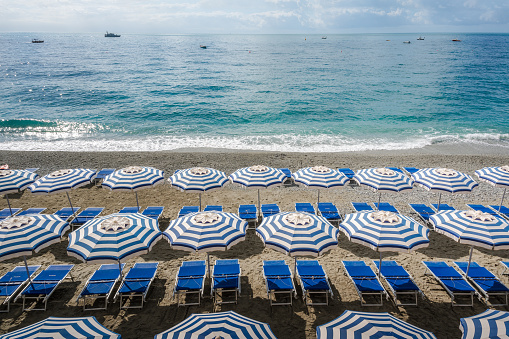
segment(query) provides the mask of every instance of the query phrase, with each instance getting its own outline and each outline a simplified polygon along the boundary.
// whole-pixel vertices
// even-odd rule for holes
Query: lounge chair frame
[[[121,274],[120,273],[116,279],[100,280],[91,280],[94,274],[98,271],[102,269],[106,266],[114,265],[118,269],[118,264],[104,264],[90,276],[85,284],[85,285],[77,299],[77,303],[81,298],[83,301],[83,311],[90,310],[106,310],[107,308],[110,297],[113,292],[115,286],[121,278]],[[93,294],[81,295],[85,289],[90,283],[112,283],[111,287],[106,294]],[[100,299],[104,299],[104,307],[87,307],[87,300],[91,300],[93,299],[95,303],[95,301]],[[125,263],[122,263],[121,266],[122,270],[125,266]]]
[[[213,270],[212,276],[211,293],[215,305],[238,303],[238,298],[241,293],[241,283],[240,279],[241,275],[241,269],[239,264],[238,259],[225,259],[223,260],[216,260]],[[233,288],[216,288],[215,283],[214,277],[225,278],[237,278],[237,286]],[[217,266],[221,266],[222,265],[238,265],[239,269],[238,273],[232,274],[217,274],[215,271]],[[234,292],[235,296],[235,300],[231,301],[224,301],[223,293],[229,293]]]
[[[21,290],[23,290],[26,285],[29,281],[28,278],[23,281],[0,282],[0,286],[14,286],[19,285],[16,289],[8,295],[4,296],[0,296],[4,300],[1,300],[1,305],[6,305],[6,309],[0,309],[0,313],[8,313],[10,310],[10,305],[11,299],[15,297]],[[32,265],[28,268],[34,270],[30,275],[31,280],[33,277],[41,266],[42,265]],[[15,271],[16,270],[21,270],[26,273],[26,266],[17,266],[12,270],[6,273],[7,274]]]
[[[316,211],[312,204],[310,203],[305,202],[303,203],[295,203],[295,211],[303,213],[302,212],[316,215]]]
[[[373,276],[354,276],[356,277],[351,276],[345,264],[346,261],[342,261],[346,274],[352,282],[355,288],[360,299],[361,306],[383,306],[383,297],[385,296],[386,299],[388,299],[388,295],[385,289],[380,281],[378,277],[368,264],[363,261],[356,261],[361,262],[365,264],[365,266],[369,268],[373,274]],[[356,278],[358,280],[372,280],[377,282],[382,289],[382,291],[373,291],[371,292],[361,291],[355,282]],[[369,303],[364,301],[364,296],[371,296],[380,297],[380,303]]]
[[[248,205],[239,205],[238,212],[239,217],[244,220],[248,222],[248,229],[250,229],[249,224],[250,222],[254,222],[254,228],[256,228],[258,223],[258,210],[255,204],[250,204]]]
[[[352,206],[356,212],[371,212],[375,210],[367,203],[363,202],[351,202]],[[361,208],[361,206],[363,207],[367,207],[365,208]]]
[[[321,216],[325,218],[330,222],[335,222],[339,223],[343,220],[341,214],[338,209],[334,204],[326,202],[321,202],[317,204],[317,211]],[[329,216],[327,216],[330,212],[330,214],[335,213],[337,213],[338,217],[337,218],[333,218]]]
[[[103,212],[104,208],[105,207],[87,207],[79,213],[75,215],[75,216],[70,223],[71,229],[72,232],[76,226],[80,226],[86,223],[87,221],[92,220],[96,218]],[[77,221],[75,220],[79,220],[79,222]]]
[[[417,286],[418,290],[396,290],[393,286],[388,279],[397,280],[399,279],[404,280],[410,280],[416,287],[417,285],[412,276],[405,269],[406,275],[398,276],[385,276],[380,270],[380,275],[383,277],[390,289],[393,301],[396,306],[418,306],[418,296],[424,297],[423,293]],[[405,302],[397,296],[412,296],[413,302]],[[379,264],[379,260],[372,260],[375,265],[377,274],[379,273],[379,269],[377,265]],[[404,268],[400,265],[396,263],[397,266]],[[382,267],[384,262],[382,261]]]
[[[429,218],[436,213],[431,207],[425,204],[409,204],[410,208],[416,213],[418,214],[421,219],[425,224],[429,226],[430,224]]]
[[[284,260],[276,260],[272,261],[264,261],[264,266],[279,265],[284,265],[288,268],[289,274],[271,275],[267,276],[264,268],[263,272],[263,276],[265,280],[266,284],[266,290],[269,303],[271,310],[273,306],[281,306],[288,305],[293,306],[293,298],[297,296],[295,287],[293,281],[293,275],[289,267]],[[290,279],[291,283],[291,288],[278,290],[274,289],[270,289],[269,284],[269,279]],[[277,295],[288,295],[290,301],[286,302],[277,302]]]
[[[176,275],[174,288],[172,298],[177,297],[177,307],[184,306],[200,305],[203,297],[204,287],[206,274],[206,261],[184,261],[180,267]],[[177,290],[179,279],[185,279],[201,279],[201,285],[199,289]],[[205,267],[203,275],[195,275],[183,276],[179,277],[180,269],[186,265],[193,266],[191,265],[201,266]],[[194,294],[198,295],[198,302],[192,302],[186,303],[185,301],[188,295],[192,295]],[[184,303],[180,302],[182,294],[184,297]]]
[[[303,300],[306,306],[312,306],[329,305],[329,295],[332,299],[333,293],[329,281],[329,279],[323,267],[319,264],[317,260],[298,260],[296,263],[296,276],[301,286],[303,293]],[[299,262],[306,262],[304,261],[316,262],[319,267],[323,270],[323,275],[317,275],[305,276],[300,274],[299,269]],[[313,289],[306,289],[303,277],[320,280],[324,281],[327,285],[328,288],[323,290]],[[312,295],[325,295],[325,302],[312,302]]]
[[[143,308],[147,296],[154,279],[156,275],[159,264],[158,262],[150,262],[148,263],[136,263],[129,271],[126,275],[122,277],[120,285],[115,295],[114,300],[115,301],[119,299],[119,309]],[[155,270],[153,275],[149,278],[129,278],[128,275],[131,270],[137,267],[145,265],[153,267],[155,266]],[[126,282],[136,282],[138,281],[148,281],[146,288],[144,288],[142,292],[121,292],[122,287],[124,286]],[[123,299],[132,300],[137,297],[140,297],[141,303],[138,307],[137,305],[133,306],[132,305],[126,306],[127,302],[123,303]]]

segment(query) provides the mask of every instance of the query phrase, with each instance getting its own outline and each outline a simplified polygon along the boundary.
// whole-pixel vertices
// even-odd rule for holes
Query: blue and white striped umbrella
[[[509,186],[509,166],[505,166],[497,167],[486,167],[482,169],[474,171],[479,179],[488,183],[496,187],[503,187],[504,191],[499,207],[499,212],[502,207],[507,187]]]
[[[171,176],[168,180],[172,186],[182,191],[189,192],[196,192],[200,193],[200,211],[201,209],[201,193],[223,187],[229,180],[225,173],[215,169],[199,167],[192,168],[181,170]]]
[[[121,335],[111,331],[98,322],[96,318],[92,316],[86,317],[64,318],[54,317],[50,317],[36,323],[0,336],[0,339],[25,339],[42,338],[95,339],[120,339]]]
[[[122,191],[134,191],[136,195],[136,201],[139,210],[139,205],[137,191],[141,189],[153,187],[154,186],[163,183],[164,177],[164,172],[160,170],[150,167],[131,166],[116,171],[105,177],[102,183],[102,186],[111,190]]]
[[[67,254],[86,262],[97,263],[117,263],[124,262],[131,258],[148,253],[157,241],[161,239],[162,235],[158,227],[158,223],[156,219],[137,213],[117,213],[98,218],[88,221],[78,229],[69,234],[69,244],[67,248]]]
[[[367,169],[362,169],[357,171],[353,178],[359,185],[368,187],[376,191],[387,191],[398,192],[413,188],[414,181],[410,178],[402,173],[388,168],[371,168]]]
[[[204,338],[244,339],[246,338],[259,339],[277,339],[272,332],[269,325],[241,315],[233,311],[222,312],[203,314],[193,314],[182,322],[171,328],[155,336],[154,339]]]
[[[10,211],[12,216],[12,211],[9,199],[7,194],[18,192],[24,189],[34,182],[38,175],[32,172],[24,170],[12,170],[7,169],[3,170],[0,170],[0,194],[4,194],[7,200]]]
[[[436,338],[433,333],[427,331],[403,321],[386,312],[382,313],[377,313],[361,312],[346,310],[343,314],[334,320],[323,325],[317,326],[317,339],[330,339],[371,338],[375,339],[382,338],[407,339],[413,338],[414,339],[429,339]]]
[[[508,338],[509,338],[509,312],[489,309],[484,312],[473,316],[460,319],[460,328],[463,334],[462,339]]]
[[[0,261],[6,260],[15,257],[32,255],[33,252],[38,252],[42,249],[52,244],[60,241],[62,236],[69,228],[69,224],[57,216],[46,214],[32,214],[34,215],[13,216],[0,221]]]
[[[343,222],[339,225],[340,229],[352,242],[359,243],[379,252],[388,251],[407,252],[428,246],[429,242],[429,229],[428,229],[411,218],[403,215],[385,211],[365,211],[345,215]]]
[[[300,184],[302,184],[310,188],[321,189],[328,189],[332,188],[343,187],[348,181],[349,183],[349,178],[341,172],[324,166],[315,166],[313,167],[308,167],[300,169],[292,174],[294,181]],[[318,189],[318,203],[320,198],[320,192]]]
[[[311,256],[316,257],[337,246],[338,242],[337,238],[339,233],[337,228],[333,226],[323,217],[307,213],[293,212],[282,212],[265,218],[256,229],[258,236],[262,239],[266,246],[294,257],[299,256]]]

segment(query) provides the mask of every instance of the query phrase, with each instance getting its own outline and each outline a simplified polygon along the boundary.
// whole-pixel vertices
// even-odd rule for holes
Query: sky
[[[494,32],[509,33],[509,0],[164,0],[0,0],[0,32],[55,32],[78,33],[110,31],[125,34],[190,34],[201,33],[236,34],[311,34],[357,33],[450,32]]]

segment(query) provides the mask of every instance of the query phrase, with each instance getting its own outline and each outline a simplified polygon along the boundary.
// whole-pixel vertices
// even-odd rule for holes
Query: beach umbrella
[[[382,267],[382,252],[390,251],[403,252],[409,253],[414,250],[428,246],[429,242],[429,229],[420,224],[410,217],[392,212],[384,211],[365,211],[346,215],[339,228],[352,242],[361,244],[379,252],[380,256],[380,263],[379,267]]]
[[[504,191],[502,197],[498,211],[499,212],[502,207],[507,187],[509,186],[509,166],[505,166],[497,167],[486,167],[482,169],[474,171],[479,179],[484,181],[490,184],[495,187],[503,187]]]
[[[332,188],[343,187],[350,180],[347,176],[341,172],[327,167],[321,166],[315,166],[313,167],[308,167],[300,169],[292,174],[294,181],[300,184],[302,184],[310,188],[314,188],[318,190],[318,195],[317,204],[320,200],[320,189],[328,189]]]
[[[468,276],[473,250],[473,246],[494,250],[505,250],[509,249],[509,222],[500,216],[478,211],[471,210],[463,211],[454,210],[452,211],[443,211],[431,216],[429,220],[436,232],[443,234],[462,244],[467,244],[471,246],[466,274]]]
[[[352,179],[356,181],[361,186],[365,186],[379,193],[379,199],[377,209],[381,200],[381,195],[382,191],[397,192],[413,188],[414,181],[402,173],[388,168],[371,168],[358,170]]]
[[[136,196],[137,207],[139,211],[139,205],[137,191],[141,189],[153,187],[155,185],[163,183],[164,175],[163,171],[150,167],[131,166],[116,171],[105,177],[102,183],[102,186],[111,190],[122,191],[134,191]]]
[[[371,338],[375,339],[382,338],[390,338],[401,339],[412,338],[416,339],[420,338],[425,339],[429,339],[436,338],[433,333],[427,331],[403,321],[386,312],[382,313],[377,313],[361,312],[346,310],[343,314],[334,320],[323,325],[317,326],[316,330],[317,334],[317,339],[330,339]]]
[[[94,316],[89,316],[85,317],[64,318],[54,317],[50,317],[36,323],[0,336],[0,339],[56,338],[65,339],[63,338],[74,339],[120,339],[121,335],[111,331],[98,322]]]
[[[96,172],[90,169],[79,168],[75,169],[66,169],[55,171],[39,179],[29,186],[28,189],[34,194],[51,194],[63,192],[66,192],[71,209],[74,210],[68,192],[73,189],[89,184],[94,179]]]
[[[481,313],[473,316],[460,319],[460,328],[463,334],[462,339],[507,338],[509,338],[509,312],[489,309]]]
[[[0,221],[0,261],[2,261],[16,257],[23,256],[29,280],[30,278],[26,256],[31,255],[52,244],[60,241],[62,236],[69,228],[69,224],[57,216],[46,214],[32,214],[34,215],[13,216]]]
[[[287,177],[280,169],[269,167],[262,165],[257,165],[239,169],[229,176],[230,181],[249,189],[258,189],[258,212],[260,212],[260,189],[265,189],[269,187],[281,185]]]
[[[429,191],[439,191],[439,197],[437,210],[439,210],[441,199],[442,192],[455,193],[467,193],[472,191],[478,185],[470,175],[452,169],[444,168],[423,168],[412,174],[412,177],[418,185]]]
[[[188,169],[180,170],[173,175],[168,179],[172,186],[182,191],[189,192],[199,192],[199,204],[200,210],[202,209],[201,194],[206,191],[209,191],[223,187],[229,180],[225,173],[211,168],[196,167]]]
[[[29,171],[24,170],[20,170],[0,169],[0,194],[5,195],[11,215],[12,217],[12,211],[9,199],[8,194],[17,192],[21,191],[27,187],[35,181],[38,176],[37,174]]]
[[[69,234],[69,244],[67,248],[67,254],[88,263],[118,263],[121,272],[121,262],[124,262],[131,258],[148,253],[159,239],[161,239],[161,233],[158,227],[158,223],[156,219],[137,213],[116,213],[87,221],[84,225]]]
[[[277,339],[272,332],[269,325],[241,315],[233,311],[222,312],[203,314],[193,314],[183,321],[170,329],[154,336],[154,339],[167,339],[190,338],[202,339],[209,338],[218,338],[241,339],[249,338],[256,339]]]
[[[218,251],[225,251],[234,245],[244,240],[248,223],[233,213],[219,212],[214,212],[201,212],[191,213],[171,221],[167,229],[163,232],[163,236],[167,239],[173,249],[202,253],[206,251],[210,277],[210,263],[209,252]]]

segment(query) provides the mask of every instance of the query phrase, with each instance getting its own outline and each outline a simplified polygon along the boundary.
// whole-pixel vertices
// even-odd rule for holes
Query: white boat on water
[[[122,35],[118,35],[113,33],[106,32],[105,37],[119,37]]]
[[[410,44],[412,42],[408,41],[404,41],[403,43]]]
[[[417,38],[417,40],[423,40],[426,38],[419,36],[421,37]]]

